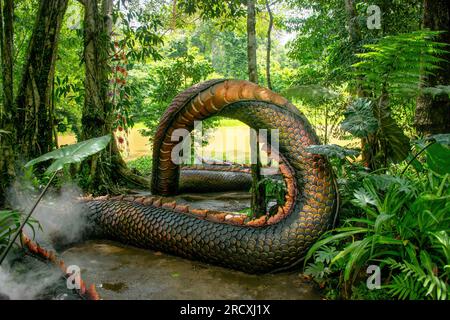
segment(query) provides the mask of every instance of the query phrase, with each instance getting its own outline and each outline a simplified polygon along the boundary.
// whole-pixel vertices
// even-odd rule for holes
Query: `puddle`
[[[122,292],[128,289],[127,285],[123,282],[118,282],[120,283],[102,283],[101,286],[103,288],[106,290],[117,292]]]

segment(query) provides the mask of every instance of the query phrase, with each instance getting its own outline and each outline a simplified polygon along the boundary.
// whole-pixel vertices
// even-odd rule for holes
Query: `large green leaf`
[[[450,86],[440,85],[438,85],[434,87],[426,87],[422,89],[424,93],[431,94],[433,97],[442,95],[446,94],[447,95],[450,97]]]
[[[445,174],[450,173],[450,148],[444,145],[445,144],[434,143],[426,149],[427,159],[427,166],[436,173],[444,175]]]
[[[424,140],[429,141],[435,141],[435,142],[443,145],[450,146],[450,134],[436,134],[434,135],[429,136]]]
[[[376,200],[372,197],[370,193],[368,193],[365,189],[361,188],[354,192],[354,199],[351,200],[352,204],[361,208],[366,208],[370,205],[376,206]]]
[[[352,103],[344,113],[345,119],[341,124],[342,129],[349,132],[355,136],[361,138],[366,137],[370,134],[374,133],[378,127],[378,120],[374,117],[372,107],[372,102],[367,99],[359,98]]]
[[[403,131],[392,117],[389,108],[385,102],[384,99],[380,99],[379,104],[374,108],[374,112],[377,119],[378,119],[380,140],[383,140],[386,145],[386,155],[392,162],[397,163],[403,161],[408,156],[410,149],[410,142],[409,138],[405,135]]]
[[[109,143],[111,139],[111,135],[106,135],[101,137],[88,140],[72,145],[67,146],[63,148],[52,151],[41,156],[28,162],[25,166],[26,167],[32,166],[38,163],[52,159],[56,160],[49,166],[46,172],[48,174],[62,169],[65,164],[81,162],[86,158],[104,149]]]

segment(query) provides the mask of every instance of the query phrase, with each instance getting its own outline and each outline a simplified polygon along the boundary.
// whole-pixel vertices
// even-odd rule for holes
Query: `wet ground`
[[[89,284],[95,284],[101,299],[299,299],[321,299],[311,284],[302,278],[299,270],[289,273],[262,275],[251,275],[240,272],[168,255],[164,253],[130,247],[107,241],[88,241],[68,248],[58,254],[65,260],[66,266],[75,265],[80,267],[83,280]],[[11,268],[15,272],[0,272],[0,288],[13,299],[80,299],[77,295],[65,288],[65,280],[58,269],[31,257],[20,257]],[[229,192],[225,193],[197,194],[178,195],[177,202],[189,204],[192,208],[207,208],[213,210],[239,211],[250,206],[250,194],[245,192]],[[55,207],[56,198],[36,212],[36,217],[40,222],[54,221],[65,221],[73,230],[75,222],[64,218],[66,214],[73,215],[76,211],[64,209],[64,215],[58,216],[58,212],[51,212],[50,208]],[[44,222],[44,229],[48,232],[52,226]],[[52,227],[64,232],[64,228],[57,225]],[[9,282],[8,289],[3,285]],[[45,247],[50,248],[42,242]]]
[[[237,300],[270,299],[302,300],[321,299],[311,284],[304,280],[298,272],[262,275],[252,275],[228,269],[188,260],[154,251],[135,248],[108,241],[89,241],[70,248],[60,254],[67,266],[75,265],[80,267],[83,280],[89,284],[94,283],[101,299],[108,300],[163,300],[183,299],[190,300],[217,299],[233,299]],[[0,299],[80,300],[76,293],[66,288],[66,280],[58,269],[50,263],[16,251],[11,267],[0,270]]]
[[[207,209],[215,211],[223,211],[238,212],[251,207],[251,193],[237,191],[234,192],[206,193],[208,194],[201,193],[183,194],[172,197],[166,197],[174,200],[181,205],[188,205],[194,209]],[[145,195],[149,195],[149,193],[139,193]]]
[[[95,283],[99,294],[102,299],[320,299],[310,283],[303,281],[298,272],[268,275],[251,275],[236,271],[184,259],[157,252],[124,246],[113,242],[103,241],[91,241],[73,247],[65,251],[62,255],[67,265],[78,265],[81,269],[82,278],[89,283]]]

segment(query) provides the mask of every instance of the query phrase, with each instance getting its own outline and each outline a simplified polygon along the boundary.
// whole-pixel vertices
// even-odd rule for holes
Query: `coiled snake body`
[[[260,273],[281,270],[292,266],[299,262],[307,250],[330,225],[335,210],[337,197],[331,170],[325,158],[305,152],[305,146],[320,143],[305,117],[283,97],[247,81],[233,80],[212,80],[194,86],[176,97],[163,116],[154,139],[152,185],[152,197],[124,197],[87,200],[89,218],[94,222],[96,235],[105,237],[140,247],[163,251],[187,258],[241,270],[250,273]],[[173,202],[167,202],[164,197],[179,193],[180,167],[171,161],[171,152],[178,141],[172,141],[172,134],[175,129],[193,130],[194,121],[216,115],[238,119],[254,129],[279,129],[279,168],[286,184],[287,192],[285,204],[279,207],[274,216],[267,216],[248,222],[226,213],[191,209]]]

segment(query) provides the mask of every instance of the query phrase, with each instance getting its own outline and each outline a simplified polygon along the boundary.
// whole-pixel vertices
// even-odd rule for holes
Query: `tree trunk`
[[[5,110],[7,110],[12,114],[8,115],[12,118],[12,116],[15,111],[14,109],[13,92],[13,31],[14,7],[13,0],[4,0],[4,7],[0,9],[2,10],[1,17],[2,15],[1,32],[1,47],[2,61],[4,100],[3,102]]]
[[[247,42],[248,64],[248,74],[250,82],[258,83],[257,64],[256,49],[257,51],[256,34],[256,19],[255,4],[255,0],[247,0]]]
[[[13,25],[14,9],[13,0],[4,0],[4,7],[0,1],[0,37],[1,61],[3,88],[3,104],[0,108],[0,129],[3,130],[0,134],[0,208],[4,203],[6,189],[14,178],[15,172],[14,164],[15,160],[16,130],[14,123],[14,119],[16,111],[13,99]]]
[[[257,64],[257,59],[256,52],[257,48],[256,37],[256,8],[255,0],[247,0],[247,48],[248,70],[249,81],[256,83],[258,83]],[[252,154],[252,159],[255,159],[255,163],[251,163],[252,179],[252,210],[255,217],[265,214],[265,193],[260,190],[264,187],[260,184],[261,178],[261,166],[259,148],[258,143],[256,143],[256,148],[252,148],[251,152]],[[255,144],[251,143],[252,147]]]
[[[425,135],[443,133],[450,133],[450,99],[447,93],[434,96],[422,92],[417,100],[415,116],[415,126],[419,134]],[[450,6],[447,0],[424,0],[423,27],[432,30],[440,30],[445,31],[435,40],[447,44],[446,50],[450,51]],[[434,87],[438,85],[450,85],[450,53],[439,57],[446,60],[438,64],[440,68],[433,71],[433,74],[423,76],[423,86]]]
[[[109,119],[112,115],[111,104],[108,100],[109,80],[109,55],[110,35],[105,33],[105,25],[104,20],[100,12],[97,1],[85,1],[84,20],[84,51],[85,73],[85,80],[84,84],[85,90],[85,95],[82,119],[82,134],[81,136],[83,140],[101,136],[111,132],[111,119]]]
[[[344,0],[346,16],[347,16],[347,28],[349,35],[351,44],[353,48],[354,53],[357,53],[361,39],[361,31],[357,22],[357,15],[354,3],[354,0]],[[374,135],[370,134],[369,136],[361,139],[362,160],[366,167],[373,169],[375,152],[375,148],[376,148],[374,143],[376,140]],[[365,96],[362,85],[363,79],[359,76],[355,78],[356,82],[353,90],[356,96],[361,97]]]
[[[33,158],[52,150],[54,146],[52,130],[53,124],[53,116],[51,109],[52,88],[55,69],[55,63],[57,54],[58,40],[65,12],[68,4],[68,0],[41,0],[38,11],[32,35],[28,46],[27,57],[23,70],[23,75],[16,99],[17,113],[16,126],[21,129],[18,133],[18,143],[22,155],[26,158]]]
[[[354,54],[358,53],[361,40],[361,31],[357,22],[358,18],[353,0],[345,0],[345,10],[347,17],[347,28],[349,35],[351,44],[353,48]],[[355,86],[354,90],[356,91],[357,96],[361,97],[365,95],[362,88],[362,83],[363,79],[361,77],[357,77]]]
[[[109,97],[109,93],[111,89],[109,85],[111,72],[111,45],[113,0],[102,0],[102,4],[99,8],[98,1],[82,1],[85,8],[84,23],[84,49],[85,71],[85,98],[82,116],[82,139],[84,140],[113,133],[114,105]],[[88,191],[96,194],[108,192],[114,193],[120,191],[116,186],[127,182],[136,185],[149,187],[149,180],[133,174],[128,169],[118,150],[115,139],[112,139],[110,149],[92,157],[85,163],[88,167],[90,179]]]
[[[359,42],[361,38],[361,34],[357,20],[357,16],[353,0],[345,0],[345,9],[347,16],[347,26],[351,41],[351,42],[355,44]]]
[[[177,20],[177,0],[173,0],[172,5],[172,15],[171,20],[172,18],[171,25],[172,30],[176,30]]]
[[[111,41],[111,35],[108,29],[108,18],[106,13],[109,8],[109,1],[104,1],[101,9],[97,0],[87,0],[83,2],[84,6],[84,46],[85,80],[84,84],[85,90],[85,95],[82,116],[82,128],[81,139],[86,140],[112,133],[112,105],[108,99],[109,83],[109,48]],[[95,155],[85,162],[89,166],[90,183],[88,187],[89,191],[94,192],[103,186],[106,187],[110,185],[110,170],[99,167],[103,165],[103,161],[111,162],[108,158],[108,152],[104,152],[99,155]]]
[[[253,218],[258,218],[266,214],[265,195],[265,186],[261,183],[262,179],[261,170],[262,166],[260,158],[259,138],[259,134],[254,130],[250,128],[251,160],[252,191],[251,207],[253,215]]]
[[[272,90],[271,75],[270,71],[271,65],[270,67],[271,61],[271,37],[273,26],[274,20],[273,13],[272,13],[270,5],[269,0],[266,0],[266,8],[268,12],[269,18],[269,24],[267,34],[267,42],[266,63],[266,69],[267,87]]]

